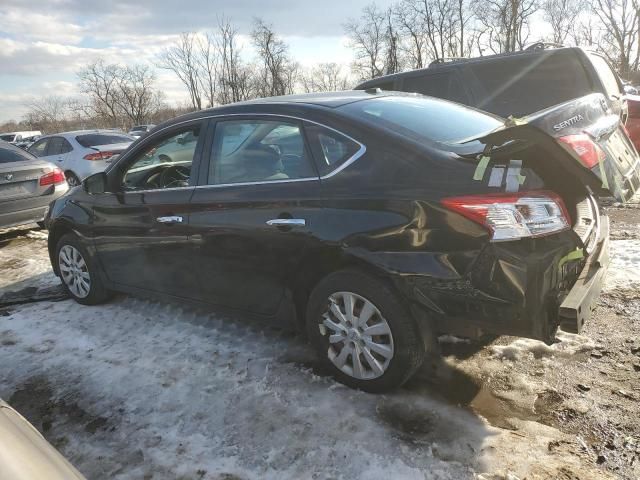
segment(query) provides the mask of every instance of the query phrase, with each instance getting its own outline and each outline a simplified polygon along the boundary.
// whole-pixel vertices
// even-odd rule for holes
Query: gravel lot
[[[315,369],[311,351],[298,336],[213,312],[122,296],[101,307],[83,307],[56,296],[58,282],[49,269],[45,231],[17,229],[0,232],[0,343],[0,395],[22,413],[90,479],[323,479],[327,478],[408,479],[545,479],[640,478],[640,207],[609,207],[612,220],[613,260],[607,290],[582,336],[560,333],[558,342],[550,347],[538,342],[504,336],[483,345],[442,338],[443,360],[425,366],[406,387],[391,395],[371,395],[346,389]],[[20,303],[35,296],[42,301]]]

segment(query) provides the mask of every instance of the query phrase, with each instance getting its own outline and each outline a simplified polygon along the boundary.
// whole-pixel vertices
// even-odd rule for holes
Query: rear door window
[[[527,115],[538,111],[591,93],[592,88],[585,70],[578,56],[570,52],[556,52],[550,51],[537,54],[525,54],[488,61],[483,61],[471,64],[465,67],[475,76],[484,90],[476,107],[504,117]]]
[[[62,137],[50,137],[46,155],[59,155],[64,154],[70,152],[72,148],[68,141]]]
[[[299,179],[316,178],[317,174],[314,168],[306,146],[301,126],[298,122],[275,120],[231,120],[216,122],[212,153],[208,176],[208,185],[222,185],[238,183],[258,183]]]
[[[595,54],[590,54],[589,56],[604,87],[605,92],[608,96],[619,95],[621,94],[617,77],[607,62],[603,57]]]

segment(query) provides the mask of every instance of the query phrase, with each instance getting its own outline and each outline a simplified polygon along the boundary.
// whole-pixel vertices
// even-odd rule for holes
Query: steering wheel
[[[177,165],[173,165],[164,169],[160,175],[159,182],[162,188],[178,187],[187,186],[190,175],[190,169],[184,166]]]

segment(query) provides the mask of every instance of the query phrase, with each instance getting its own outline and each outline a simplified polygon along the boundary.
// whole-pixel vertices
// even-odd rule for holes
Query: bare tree
[[[569,38],[572,44],[578,46],[583,46],[596,47],[599,40],[599,36],[598,19],[589,13],[587,15],[583,15],[574,22],[570,30]]]
[[[198,59],[198,43],[196,33],[183,33],[176,44],[165,49],[160,56],[157,67],[171,71],[177,76],[187,89],[193,108],[198,110],[202,109],[202,100],[203,96],[202,87],[202,82],[200,76],[200,67],[201,63]]]
[[[342,67],[336,63],[321,63],[310,69],[303,75],[302,80],[303,87],[306,92],[329,92],[346,90],[349,86],[349,80],[348,76],[342,73]]]
[[[532,17],[539,9],[538,0],[485,0],[476,5],[476,15],[483,28],[483,40],[494,53],[512,52],[523,48],[529,39],[529,23]]]
[[[238,44],[238,36],[237,29],[232,25],[228,19],[220,18],[218,26],[217,48],[220,58],[219,63],[218,80],[219,84],[218,101],[223,104],[245,100],[251,98],[252,94],[252,73],[248,66],[244,63],[241,57],[241,50]]]
[[[583,0],[544,0],[541,7],[544,15],[544,19],[552,26],[552,42],[556,44],[565,44],[575,24],[576,19],[585,7]]]
[[[143,123],[159,109],[162,102],[162,97],[160,93],[154,90],[153,85],[155,76],[148,66],[136,65],[119,68],[120,74],[117,80],[118,90],[118,95],[116,95],[117,103],[123,115],[134,124],[139,124]]]
[[[197,37],[197,48],[196,61],[198,68],[198,79],[200,82],[202,91],[207,101],[208,107],[213,107],[217,101],[217,92],[218,82],[217,78],[219,67],[219,54],[216,40],[212,34],[207,33]]]
[[[599,47],[618,68],[620,76],[626,77],[632,71],[638,69],[640,51],[638,43],[640,32],[639,26],[640,20],[640,3],[636,0],[591,0],[591,10],[599,19],[604,31],[599,40]]]
[[[287,44],[281,40],[270,25],[258,18],[254,20],[253,29],[251,33],[253,44],[257,51],[259,74],[258,92],[260,96],[277,96],[292,93],[295,86],[297,64],[289,57]]]
[[[33,98],[25,104],[27,111],[25,117],[30,124],[39,126],[37,127],[43,131],[50,132],[57,132],[63,129],[68,110],[69,102],[67,98],[53,95],[40,98]]]
[[[374,78],[381,75],[387,70],[385,66],[385,51],[386,29],[387,21],[385,13],[379,10],[374,2],[364,8],[361,15],[358,19],[350,19],[344,26],[345,33],[349,36],[351,49],[353,48],[355,56],[353,67],[354,72],[362,79]]]
[[[106,65],[103,60],[98,60],[78,72],[79,84],[80,90],[90,98],[90,103],[86,106],[92,110],[92,114],[99,117],[108,118],[114,127],[117,123],[119,115],[118,98],[118,79],[120,71],[118,65]]]
[[[398,30],[406,41],[400,43],[399,47],[402,49],[407,61],[411,67],[416,69],[425,67],[427,65],[428,55],[427,39],[424,30],[424,25],[423,18],[416,14],[418,0],[404,0],[393,6],[393,11]]]
[[[138,65],[122,66],[115,64],[105,64],[101,60],[88,66],[79,72],[80,89],[87,97],[87,103],[78,103],[74,107],[84,109],[87,116],[94,117],[104,124],[112,127],[135,123],[144,123],[161,105],[161,95],[153,87],[155,76],[148,66]]]

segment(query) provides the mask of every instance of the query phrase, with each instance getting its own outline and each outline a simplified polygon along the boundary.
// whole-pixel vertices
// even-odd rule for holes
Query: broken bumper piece
[[[609,218],[603,215],[600,219],[600,236],[597,248],[589,257],[578,277],[576,282],[560,306],[559,310],[560,326],[562,330],[572,333],[580,333],[584,324],[588,319],[597,302],[600,293],[603,286],[606,272],[609,265]]]

